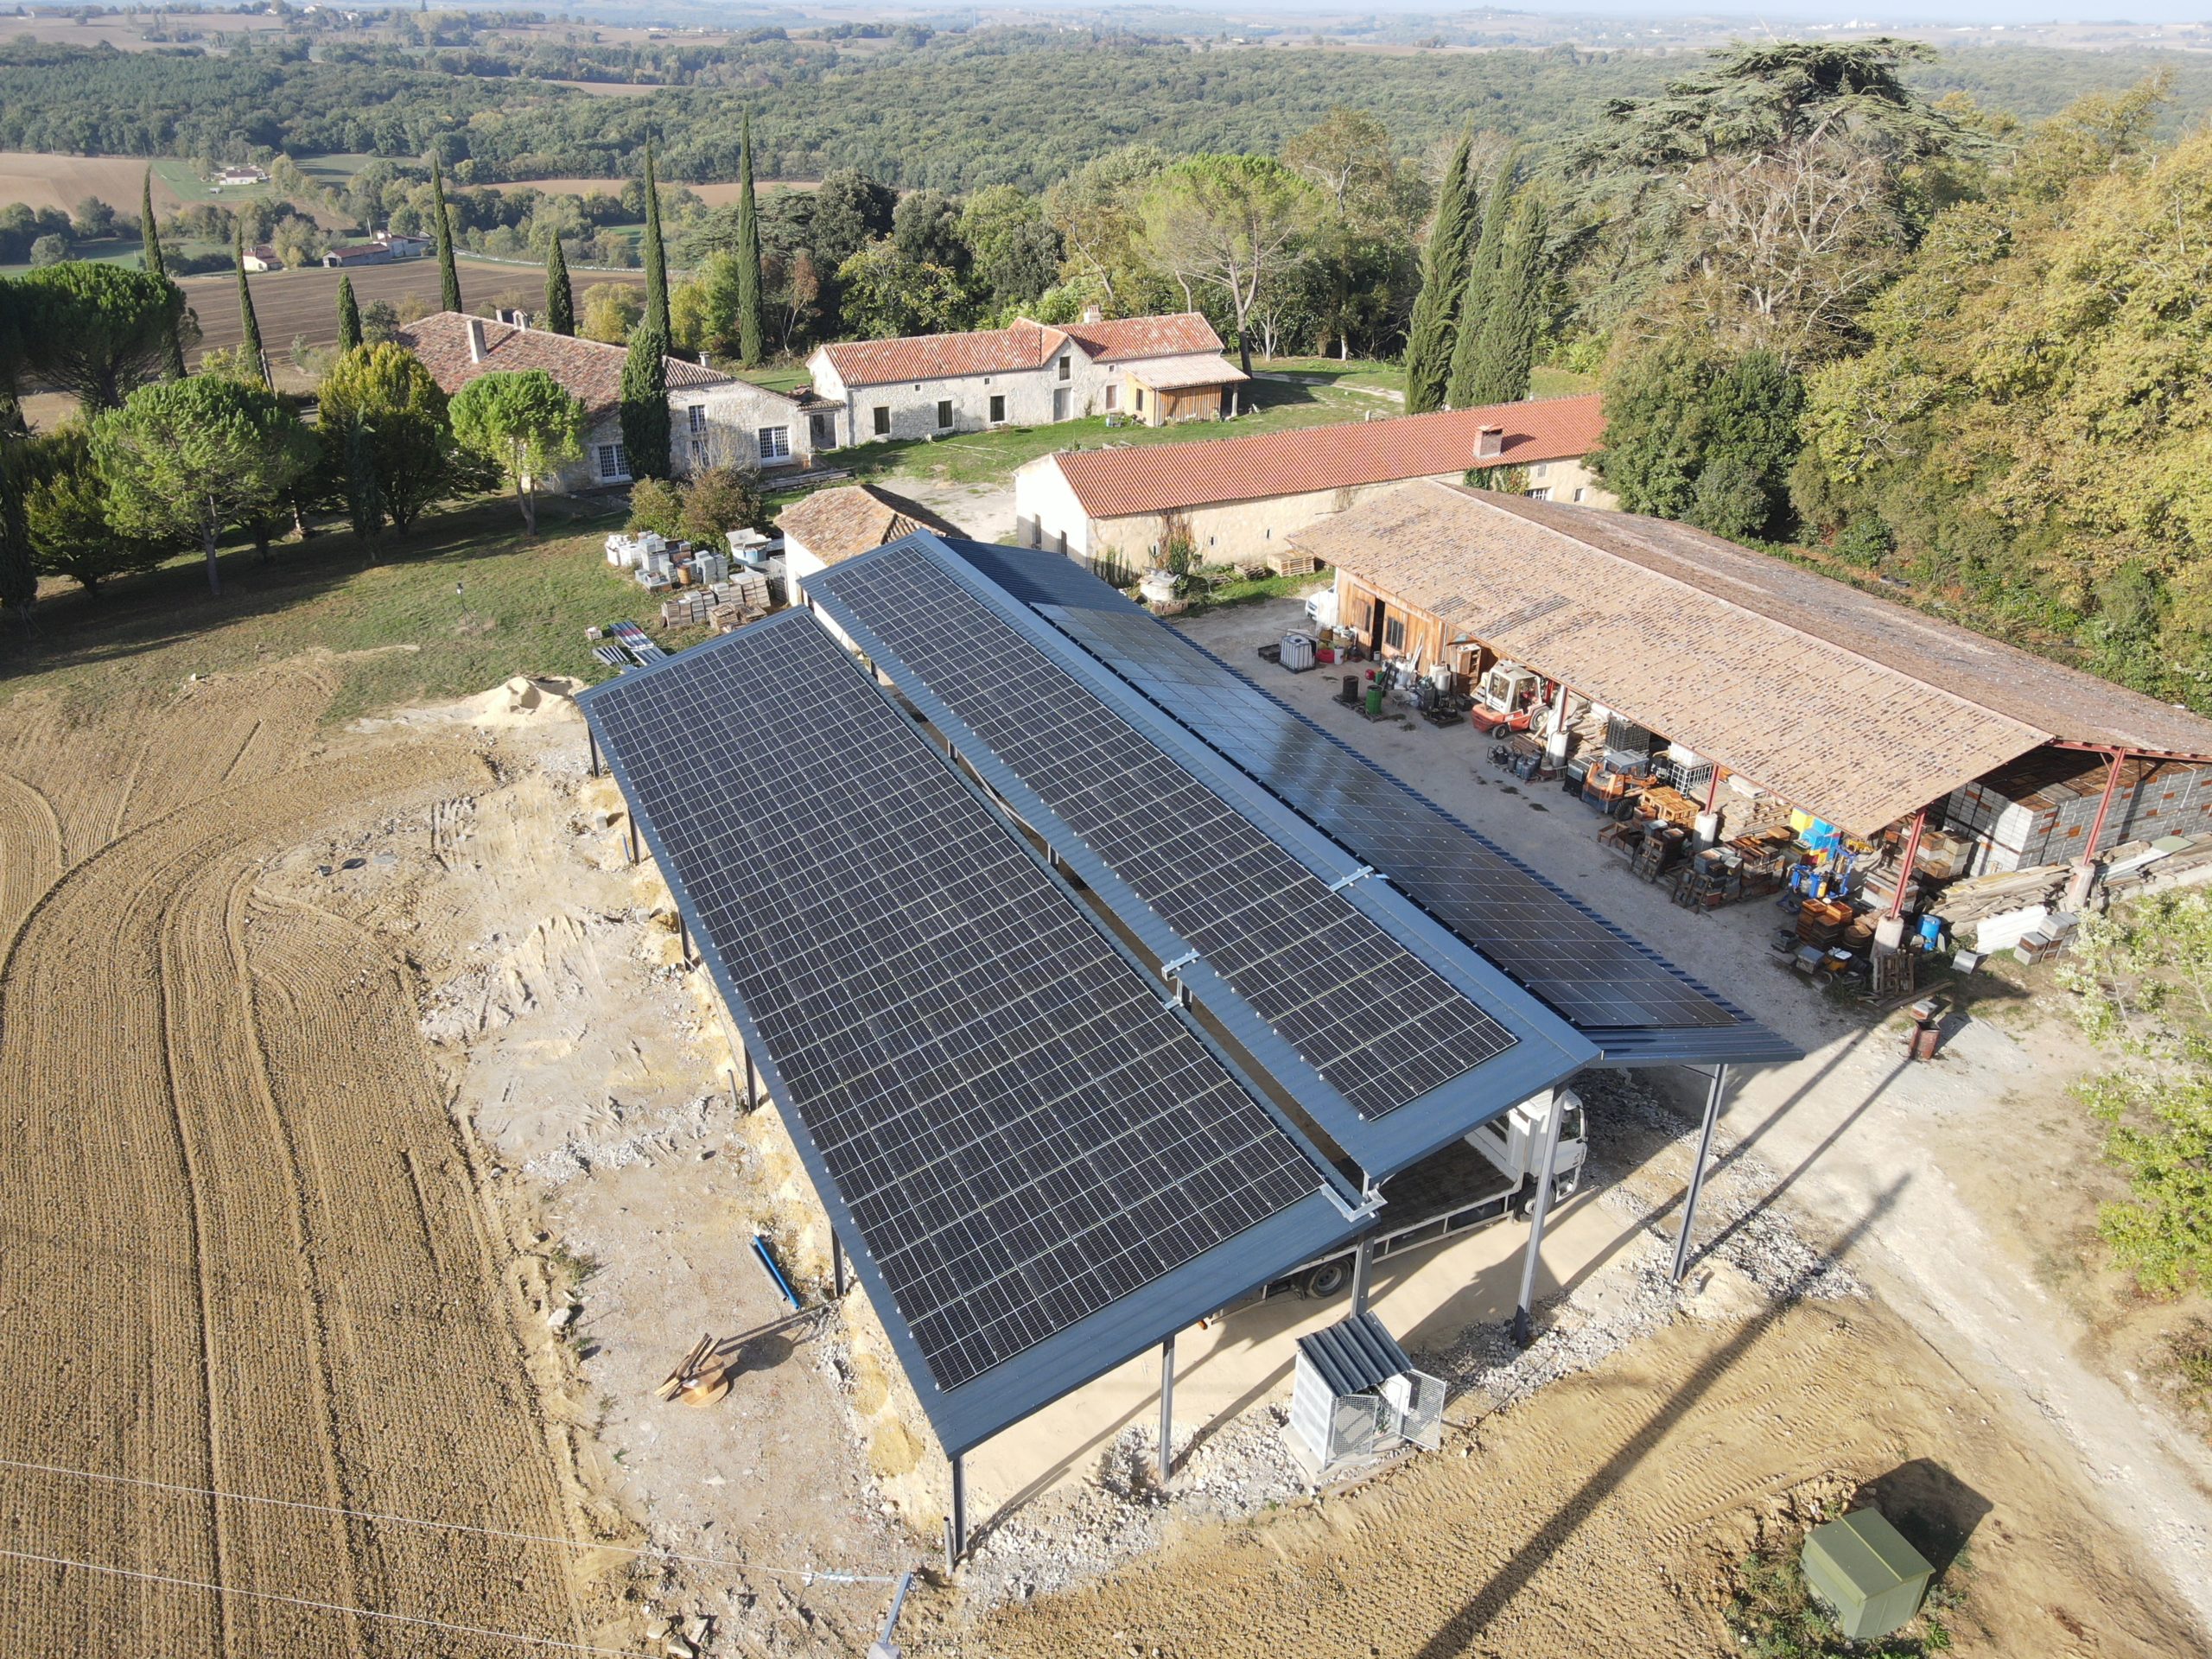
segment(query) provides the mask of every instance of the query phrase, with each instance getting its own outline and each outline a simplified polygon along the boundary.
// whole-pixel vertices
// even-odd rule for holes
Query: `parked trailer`
[[[1382,1184],[1382,1226],[1368,1237],[1375,1261],[1472,1232],[1513,1216],[1524,1215],[1534,1200],[1548,1094],[1524,1102]],[[1338,1294],[1350,1285],[1357,1251],[1355,1247],[1307,1262],[1232,1306],[1244,1306],[1292,1293],[1319,1300]],[[1577,1191],[1586,1155],[1585,1111],[1578,1095],[1566,1090],[1560,1136],[1554,1168],[1554,1202],[1562,1201]]]

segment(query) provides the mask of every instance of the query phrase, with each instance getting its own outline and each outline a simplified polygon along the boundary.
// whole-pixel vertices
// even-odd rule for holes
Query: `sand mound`
[[[501,727],[537,723],[548,720],[569,720],[581,717],[572,698],[584,683],[568,677],[517,677],[471,701],[471,723],[484,727]]]

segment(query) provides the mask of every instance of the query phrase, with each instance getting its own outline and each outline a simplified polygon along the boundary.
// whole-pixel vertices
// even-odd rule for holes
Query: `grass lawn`
[[[900,440],[855,446],[828,458],[829,463],[895,487],[898,476],[924,476],[956,483],[1006,482],[1019,466],[1041,455],[1074,448],[1186,442],[1217,437],[1232,437],[1357,420],[1378,409],[1375,397],[1333,387],[1260,380],[1244,389],[1255,406],[1230,422],[1188,423],[1158,428],[1127,425],[1109,428],[1103,416],[1031,427],[1009,427],[939,440]]]
[[[748,382],[774,391],[789,393],[797,391],[810,384],[811,375],[804,362],[796,364],[772,365],[749,370],[731,366],[728,372]]]
[[[297,159],[297,164],[303,174],[321,183],[331,185],[346,183],[377,157],[368,153],[329,153],[317,156],[302,156]]]
[[[544,502],[541,537],[526,537],[512,499],[499,497],[420,521],[409,536],[384,537],[378,563],[367,564],[350,532],[327,530],[303,543],[281,543],[265,565],[245,546],[222,556],[224,597],[210,599],[200,556],[182,557],[145,576],[117,582],[95,599],[62,584],[40,601],[34,635],[0,643],[0,704],[27,689],[58,690],[76,707],[90,707],[118,691],[173,688],[191,675],[238,671],[321,648],[335,654],[342,687],[327,715],[334,721],[406,703],[454,698],[486,690],[518,673],[564,674],[595,681],[608,671],[590,655],[584,627],[631,617],[657,628],[658,603],[605,562],[601,543],[626,512],[620,501]]]

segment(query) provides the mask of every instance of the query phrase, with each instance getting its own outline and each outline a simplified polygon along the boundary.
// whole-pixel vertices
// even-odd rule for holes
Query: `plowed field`
[[[0,1088],[10,1140],[0,1162],[0,1624],[10,1656],[108,1652],[170,1658],[511,1653],[516,1645],[452,1626],[576,1643],[582,1630],[569,1548],[533,1540],[575,1535],[501,1274],[503,1249],[474,1193],[470,1154],[420,1049],[413,980],[386,943],[334,914],[257,893],[260,861],[345,817],[408,815],[484,775],[465,743],[404,736],[328,752],[310,735],[332,687],[311,671],[281,670],[188,685],[162,707],[106,710],[90,726],[19,698],[0,743]]]

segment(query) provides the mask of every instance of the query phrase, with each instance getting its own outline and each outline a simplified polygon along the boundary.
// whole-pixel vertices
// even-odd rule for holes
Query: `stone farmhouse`
[[[1042,456],[1016,472],[1016,542],[1059,551],[1083,561],[1145,569],[1161,559],[1170,542],[1185,540],[1199,562],[1303,570],[1312,564],[1289,545],[1292,535],[1376,493],[1417,478],[1456,481],[1475,470],[1512,468],[1514,486],[1531,497],[1597,507],[1615,505],[1586,463],[1602,442],[1604,417],[1600,397],[1589,394],[1193,442],[1075,449]]]
[[[1205,318],[1195,313],[1106,321],[1093,308],[1082,322],[1058,327],[1023,319],[1002,329],[830,344],[818,347],[808,359],[815,393],[824,403],[836,405],[840,441],[856,443],[884,439],[925,439],[1009,425],[1039,425],[1090,416],[1116,415],[1148,426],[1233,415],[1245,374],[1222,355],[1223,343]]]
[[[585,404],[588,412],[583,456],[547,485],[565,491],[627,484],[632,476],[623,448],[619,413],[620,377],[627,351],[623,347],[460,313],[442,311],[406,325],[397,341],[415,353],[448,394],[490,371],[545,370]],[[819,446],[807,400],[751,384],[697,363],[671,356],[665,360],[671,416],[671,464],[680,478],[725,465],[772,471],[806,467]]]

